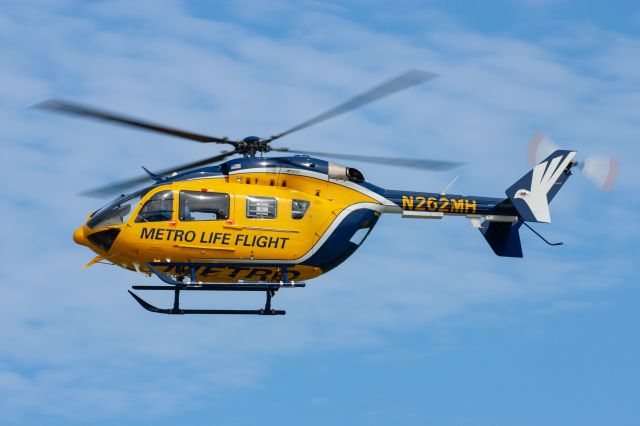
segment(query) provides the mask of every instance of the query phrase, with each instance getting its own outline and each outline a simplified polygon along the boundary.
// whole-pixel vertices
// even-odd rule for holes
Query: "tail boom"
[[[478,228],[496,255],[507,257],[523,257],[519,233],[522,223],[526,221],[550,223],[549,204],[571,174],[570,169],[577,164],[573,160],[577,151],[556,150],[519,180],[505,191],[508,198],[499,198],[391,190],[387,190],[371,186],[371,189],[386,199],[386,212],[402,214],[402,217],[411,218],[439,219],[447,215],[463,216],[469,219],[474,227]]]

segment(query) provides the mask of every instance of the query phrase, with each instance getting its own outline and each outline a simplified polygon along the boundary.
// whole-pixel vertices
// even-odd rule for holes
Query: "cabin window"
[[[140,210],[135,220],[136,223],[145,222],[153,222],[168,221],[172,219],[173,215],[173,191],[168,190],[166,191],[161,191],[153,195],[144,205]]]
[[[304,217],[310,205],[309,201],[302,200],[292,199],[292,214],[291,212],[292,219],[298,220]]]
[[[246,217],[253,219],[275,219],[277,216],[277,199],[272,197],[251,196],[247,196],[246,201]]]
[[[224,193],[192,191],[180,191],[180,199],[179,216],[181,221],[205,221],[226,220],[229,216],[229,195]]]

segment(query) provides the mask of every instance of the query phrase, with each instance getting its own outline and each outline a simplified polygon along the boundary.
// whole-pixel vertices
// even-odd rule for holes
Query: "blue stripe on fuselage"
[[[349,213],[336,228],[315,254],[301,264],[317,267],[326,272],[336,267],[354,253],[364,241],[363,239],[358,245],[350,240],[359,229],[368,228],[369,232],[377,222],[379,214],[371,209],[362,208]]]

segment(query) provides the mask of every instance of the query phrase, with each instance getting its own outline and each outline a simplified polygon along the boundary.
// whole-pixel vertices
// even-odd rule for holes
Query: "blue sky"
[[[640,118],[640,8],[633,2],[589,2],[538,0],[515,2],[299,2],[63,1],[2,1],[0,11],[0,134],[5,159],[0,184],[5,225],[0,247],[3,259],[0,321],[0,424],[229,424],[412,424],[489,425],[637,424],[640,346],[637,325],[639,320],[637,195]],[[102,202],[77,196],[80,191],[139,173],[141,163],[152,170],[213,155],[209,146],[40,113],[25,107],[51,97],[69,98],[215,135],[267,135],[280,131],[408,68],[421,68],[440,73],[439,79],[287,138],[286,145],[303,149],[448,159],[470,163],[455,173],[427,173],[356,164],[373,183],[396,189],[439,191],[457,174],[454,192],[498,196],[528,170],[524,160],[528,140],[535,130],[545,130],[558,145],[586,154],[612,154],[622,159],[619,183],[610,193],[600,192],[579,174],[572,178],[551,205],[553,224],[536,228],[550,239],[566,242],[561,248],[547,247],[530,233],[523,233],[524,260],[498,259],[467,221],[456,218],[435,222],[383,217],[366,243],[348,262],[300,290],[279,293],[274,304],[289,311],[284,318],[165,317],[144,312],[125,294],[129,285],[153,282],[123,270],[101,265],[82,270],[92,254],[71,242],[71,232]],[[201,299],[186,295],[191,306],[260,304],[260,298],[215,295]]]

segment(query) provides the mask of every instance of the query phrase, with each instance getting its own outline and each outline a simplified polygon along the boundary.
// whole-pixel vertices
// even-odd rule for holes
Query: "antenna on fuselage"
[[[455,176],[446,187],[445,187],[441,193],[441,195],[446,195],[446,194],[451,187],[452,187],[454,183],[458,180],[459,176]]]
[[[141,166],[142,168],[154,181],[159,182],[165,179],[166,178],[162,176],[154,173],[147,169],[146,167],[142,166]]]

